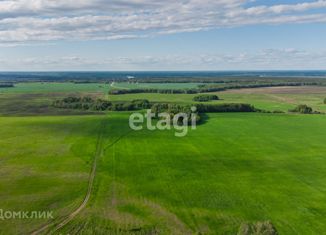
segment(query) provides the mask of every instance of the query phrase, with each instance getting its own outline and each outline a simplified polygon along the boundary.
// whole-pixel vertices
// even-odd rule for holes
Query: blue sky
[[[36,0],[0,0],[0,70],[5,71],[106,70],[264,70],[326,69],[326,0],[283,1],[279,0],[268,1],[262,0],[187,0],[177,1],[167,0],[163,1],[143,0]]]

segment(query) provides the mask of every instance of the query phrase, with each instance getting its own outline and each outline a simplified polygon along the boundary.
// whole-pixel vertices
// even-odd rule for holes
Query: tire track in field
[[[104,152],[108,149],[113,146],[122,139],[131,133],[133,130],[131,130],[127,132],[119,137],[114,141],[103,148],[103,152]]]
[[[115,182],[116,177],[115,158],[115,152],[113,155],[113,164],[112,171],[113,175],[112,192],[112,205],[115,205],[117,200],[116,199],[116,186]],[[129,130],[129,131],[119,137],[114,141],[106,146],[105,148],[104,146],[103,152],[105,153],[107,149],[111,148],[112,147],[122,139],[131,133],[134,130]]]
[[[31,233],[31,235],[37,235],[42,233],[49,229],[50,227],[55,226],[52,231],[51,230],[48,234],[54,233],[63,227],[67,224],[79,214],[86,206],[90,198],[92,192],[96,171],[97,165],[97,161],[103,152],[103,147],[102,149],[103,141],[103,131],[105,128],[105,122],[103,121],[100,128],[100,132],[98,135],[97,139],[96,150],[91,171],[89,178],[87,193],[81,205],[74,211],[67,216],[63,221],[56,225],[54,224],[56,223],[49,223],[45,225],[39,229]]]

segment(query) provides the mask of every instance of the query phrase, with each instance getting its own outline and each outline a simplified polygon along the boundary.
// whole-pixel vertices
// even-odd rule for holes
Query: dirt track
[[[76,210],[71,213],[62,221],[58,224],[54,223],[49,223],[45,225],[37,230],[31,233],[31,235],[37,235],[47,231],[48,230],[47,234],[51,234],[54,233],[63,227],[76,217],[86,206],[90,198],[92,192],[96,171],[98,158],[102,155],[103,151],[103,132],[105,124],[104,122],[103,122],[100,129],[100,132],[97,138],[97,142],[96,151],[94,156],[92,168],[90,173],[88,186],[87,193],[82,203]],[[50,228],[53,227],[53,229]]]

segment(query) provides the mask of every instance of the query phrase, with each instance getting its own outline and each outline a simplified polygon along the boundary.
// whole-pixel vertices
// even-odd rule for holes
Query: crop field
[[[200,83],[133,83],[121,82],[119,83],[113,83],[109,86],[111,86],[111,88],[124,89],[132,89],[145,88],[164,89],[187,89],[199,87],[197,86],[202,84]]]
[[[242,223],[271,220],[282,234],[311,234],[326,231],[325,224],[326,202],[325,198],[326,182],[325,170],[326,166],[324,138],[326,129],[326,119],[319,115],[313,116],[274,114],[210,114],[208,123],[200,126],[183,139],[176,139],[172,131],[156,132],[144,131],[131,133],[127,123],[129,114],[112,113],[105,116],[82,116],[45,118],[41,117],[25,118],[1,118],[1,124],[6,127],[1,130],[1,186],[1,207],[7,210],[54,210],[56,219],[60,219],[80,203],[85,193],[90,165],[94,153],[99,132],[103,132],[102,148],[94,191],[87,207],[79,216],[61,231],[73,234],[82,229],[86,233],[130,232],[134,231],[143,232],[155,231],[165,234],[180,234],[201,232],[205,234],[235,234]],[[34,229],[47,221],[15,221],[15,227],[11,222],[1,221],[1,228],[14,233]],[[10,145],[14,141],[19,144]]]
[[[241,225],[269,221],[275,226],[279,234],[324,234],[326,230],[326,116],[322,114],[305,115],[301,114],[243,113],[221,113],[207,114],[205,122],[198,125],[196,130],[192,130],[183,138],[174,137],[175,130],[157,131],[132,131],[127,123],[131,112],[113,112],[97,113],[74,110],[58,110],[51,106],[53,100],[75,94],[106,98],[112,101],[123,101],[137,99],[147,99],[152,102],[165,102],[192,103],[195,95],[177,94],[142,94],[106,95],[108,87],[100,88],[98,84],[82,84],[83,89],[76,88],[72,83],[64,89],[52,88],[43,89],[40,82],[26,90],[16,91],[10,89],[0,89],[0,208],[4,211],[53,211],[53,219],[0,219],[0,234],[80,234],[237,234]],[[326,111],[326,106],[323,102],[326,87],[297,87],[283,88],[276,87],[234,90],[214,93],[222,99],[208,103],[248,103],[265,110],[287,110],[299,104],[306,104],[319,111]]]
[[[217,103],[248,103],[253,105],[258,108],[271,111],[278,110],[283,111],[287,111],[299,104],[306,104],[320,111],[326,111],[326,106],[323,102],[326,94],[326,87],[275,87],[271,88],[260,88],[246,89],[223,91],[224,92],[206,93],[209,94],[214,94],[220,97],[220,100],[208,102],[212,104]],[[193,98],[197,94],[126,94],[124,95],[109,95],[107,99],[114,101],[127,101],[137,99],[147,99],[154,102],[166,102],[189,103],[193,103]]]
[[[23,83],[18,83],[12,88],[0,88],[0,94],[15,93],[23,94],[30,93],[37,93],[41,92],[45,93],[49,92],[51,93],[56,92],[54,93],[75,92],[101,93],[107,93],[111,89],[129,89],[146,88],[169,89],[177,89],[196,88],[201,83],[129,83],[125,82],[115,83],[85,83],[53,82],[27,82]]]
[[[67,117],[0,117],[0,123],[1,127],[0,132],[0,160],[1,164],[0,173],[1,177],[0,184],[0,208],[4,210],[17,211],[22,211],[53,210],[55,216],[59,217],[68,213],[81,202],[86,192],[89,171],[96,146],[96,138],[98,131],[100,122],[98,117]],[[41,224],[48,221],[36,220],[0,220],[0,234],[22,234],[31,231]]]
[[[81,83],[81,84],[65,82],[64,83],[54,82],[29,82],[27,83],[19,83],[15,84],[15,87],[11,88],[0,88],[0,94],[13,93],[23,94],[30,93],[43,93],[62,92],[60,93],[67,92],[98,92],[103,93],[107,92],[110,88],[110,84],[100,83]]]

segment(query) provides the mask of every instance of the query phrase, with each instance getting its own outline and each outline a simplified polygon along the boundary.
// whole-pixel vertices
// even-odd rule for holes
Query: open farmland
[[[189,89],[199,87],[197,86],[203,84],[201,83],[133,83],[121,82],[117,83],[115,82],[110,84],[111,88],[112,89],[116,88],[117,89],[134,89],[145,88],[164,89]]]
[[[97,137],[101,122],[100,118],[91,116],[85,117],[73,117],[66,116],[64,117],[0,117],[0,122],[1,126],[0,133],[1,138],[0,143],[0,161],[1,165],[0,172],[1,177],[0,184],[0,208],[4,210],[17,211],[38,211],[42,210],[53,211],[56,219],[68,213],[82,201],[86,190],[89,172],[96,146]],[[16,220],[0,220],[0,234],[22,234],[30,232],[41,224],[48,222],[45,220],[33,220],[20,219]]]
[[[115,88],[109,84],[103,83],[87,83],[83,84],[67,83],[51,83],[47,82],[41,83],[32,83],[17,83],[14,88],[0,88],[0,113],[4,113],[4,110],[13,110],[9,113],[18,113],[23,108],[19,106],[26,106],[31,109],[41,107],[43,113],[49,112],[48,107],[54,100],[71,95],[87,95],[99,98],[106,98],[111,101],[129,101],[137,99],[147,99],[152,102],[193,103],[193,99],[197,94],[159,94],[147,93],[116,95],[108,95],[108,91]],[[275,110],[286,111],[294,107],[299,104],[306,104],[320,111],[326,111],[326,107],[323,103],[326,92],[326,87],[310,86],[304,86],[302,87],[278,87],[239,89],[208,93],[218,95],[221,100],[209,102],[212,103],[249,103],[258,108],[273,111]],[[126,89],[148,88],[167,89],[184,89],[193,88],[199,85],[199,83],[181,83],[177,84],[171,83],[141,83],[137,84],[123,83],[114,83],[114,86]]]
[[[316,234],[326,230],[324,220],[326,211],[325,196],[326,186],[325,171],[326,165],[324,140],[326,129],[326,119],[319,115],[312,116],[275,114],[209,114],[209,121],[184,138],[176,139],[172,131],[156,132],[144,131],[131,133],[127,124],[128,114],[111,113],[107,116],[81,116],[45,118],[41,117],[21,118],[1,118],[1,124],[7,127],[1,131],[2,174],[1,185],[1,207],[7,210],[54,210],[57,222],[77,207],[86,193],[88,175],[92,159],[96,151],[96,143],[99,133],[103,134],[102,149],[95,181],[95,186],[88,205],[73,221],[57,232],[76,234],[81,230],[86,234],[137,233],[157,232],[161,234],[180,234],[200,232],[204,234],[235,234],[242,223],[270,220],[277,228],[281,234]],[[38,228],[47,221],[18,221],[0,221],[2,231],[13,234]],[[19,144],[8,145],[14,141]]]
[[[326,106],[323,102],[326,95],[326,87],[303,86],[305,87],[277,87],[261,88],[241,89],[218,92],[208,93],[206,94],[214,94],[220,97],[220,100],[208,102],[212,104],[225,103],[249,103],[258,108],[271,111],[277,110],[286,111],[300,104],[306,104],[317,110],[326,111]],[[114,101],[127,101],[135,99],[147,99],[151,101],[160,102],[194,103],[193,99],[197,94],[126,94],[124,95],[109,95],[108,99]]]
[[[103,99],[128,101],[145,98],[152,102],[194,103],[193,98],[197,94],[142,94],[108,95],[103,91],[70,89],[61,91],[45,92],[34,87],[30,92],[9,92],[0,95],[0,123],[2,127],[0,131],[0,190],[0,208],[6,211],[53,211],[54,219],[42,219],[0,220],[0,234],[47,234],[51,232],[55,234],[237,234],[241,225],[269,221],[275,226],[279,234],[323,234],[326,230],[326,175],[326,148],[324,142],[326,135],[326,119],[324,114],[315,115],[256,113],[242,113],[208,114],[200,125],[183,138],[176,138],[173,131],[131,131],[128,125],[129,112],[103,112],[99,113],[79,110],[56,109],[51,105],[54,100],[71,95],[85,95]],[[219,96],[221,100],[208,102],[213,104],[224,103],[249,103],[266,110],[287,110],[299,104],[307,104],[320,111],[326,110],[323,100],[326,87],[297,87],[283,88],[275,87],[236,90],[212,93]],[[90,187],[90,173],[96,158],[97,167]]]
[[[79,83],[61,82],[62,83],[56,82],[28,82],[26,83],[19,83],[15,84],[15,87],[11,88],[1,88],[0,90],[0,94],[13,93],[23,94],[30,93],[53,93],[58,92],[62,93],[67,92],[92,92],[103,93],[107,92],[110,88],[110,84],[100,83],[85,83],[77,84]]]
[[[76,92],[101,93],[107,93],[111,89],[129,89],[146,88],[169,89],[180,89],[195,88],[202,83],[131,83],[123,82],[103,83],[105,82],[99,83],[94,82],[92,83],[84,83],[62,82],[22,82],[15,84],[15,87],[11,88],[0,88],[0,94],[15,93],[21,94],[32,93],[39,93],[40,91],[46,93],[53,93]]]

